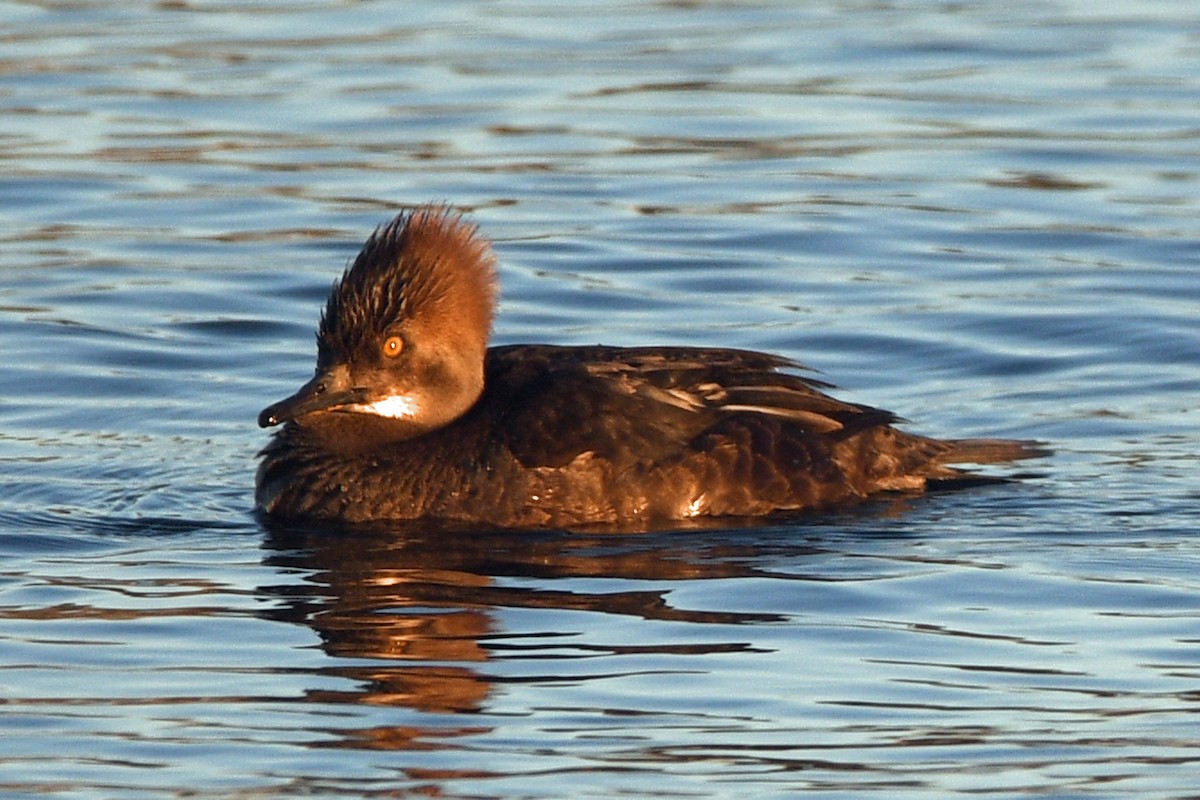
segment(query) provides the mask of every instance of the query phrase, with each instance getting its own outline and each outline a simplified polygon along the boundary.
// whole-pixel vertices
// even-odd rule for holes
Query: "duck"
[[[600,525],[642,530],[672,527],[692,521],[768,517],[836,509],[885,493],[909,494],[997,480],[961,466],[1009,462],[1044,454],[1038,443],[1007,439],[936,439],[900,430],[895,413],[831,396],[834,387],[791,358],[743,349],[713,347],[520,344],[489,346],[498,292],[497,261],[491,244],[465,216],[444,205],[427,205],[405,210],[375,230],[334,285],[319,319],[315,375],[290,396],[264,408],[257,424],[277,429],[261,452],[255,487],[255,506],[272,520],[344,524],[431,521],[503,528],[574,528]]]

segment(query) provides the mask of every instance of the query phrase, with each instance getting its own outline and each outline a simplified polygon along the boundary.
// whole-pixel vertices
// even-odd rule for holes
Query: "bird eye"
[[[403,351],[403,340],[398,336],[391,336],[386,339],[382,346],[382,352],[385,357],[390,358],[395,358]]]

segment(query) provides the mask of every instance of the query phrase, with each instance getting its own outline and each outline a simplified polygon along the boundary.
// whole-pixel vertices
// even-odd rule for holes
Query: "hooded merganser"
[[[828,508],[884,491],[920,492],[932,483],[976,482],[978,477],[949,465],[1007,461],[1042,454],[1029,443],[1005,440],[936,440],[896,430],[889,411],[837,400],[820,391],[831,385],[799,373],[802,365],[778,356],[736,349],[525,345],[487,347],[496,296],[495,256],[473,226],[446,208],[426,206],[403,214],[375,231],[332,290],[319,325],[316,375],[295,394],[262,410],[257,422],[264,427],[285,423],[262,452],[256,488],[256,504],[269,515],[298,520],[366,521],[436,519],[510,527],[566,527],[602,523],[643,529],[702,516],[758,516],[780,511]]]

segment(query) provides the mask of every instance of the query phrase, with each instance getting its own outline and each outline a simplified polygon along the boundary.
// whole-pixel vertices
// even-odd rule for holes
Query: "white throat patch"
[[[411,395],[391,395],[367,404],[359,404],[347,406],[351,411],[373,414],[384,417],[396,419],[408,419],[415,418],[419,413],[421,409],[415,398]]]

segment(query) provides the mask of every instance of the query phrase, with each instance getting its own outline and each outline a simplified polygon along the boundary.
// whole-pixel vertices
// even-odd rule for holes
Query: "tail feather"
[[[1052,452],[1039,441],[1030,440],[983,439],[945,440],[949,447],[937,460],[944,464],[984,464],[1001,463],[1047,456]]]

